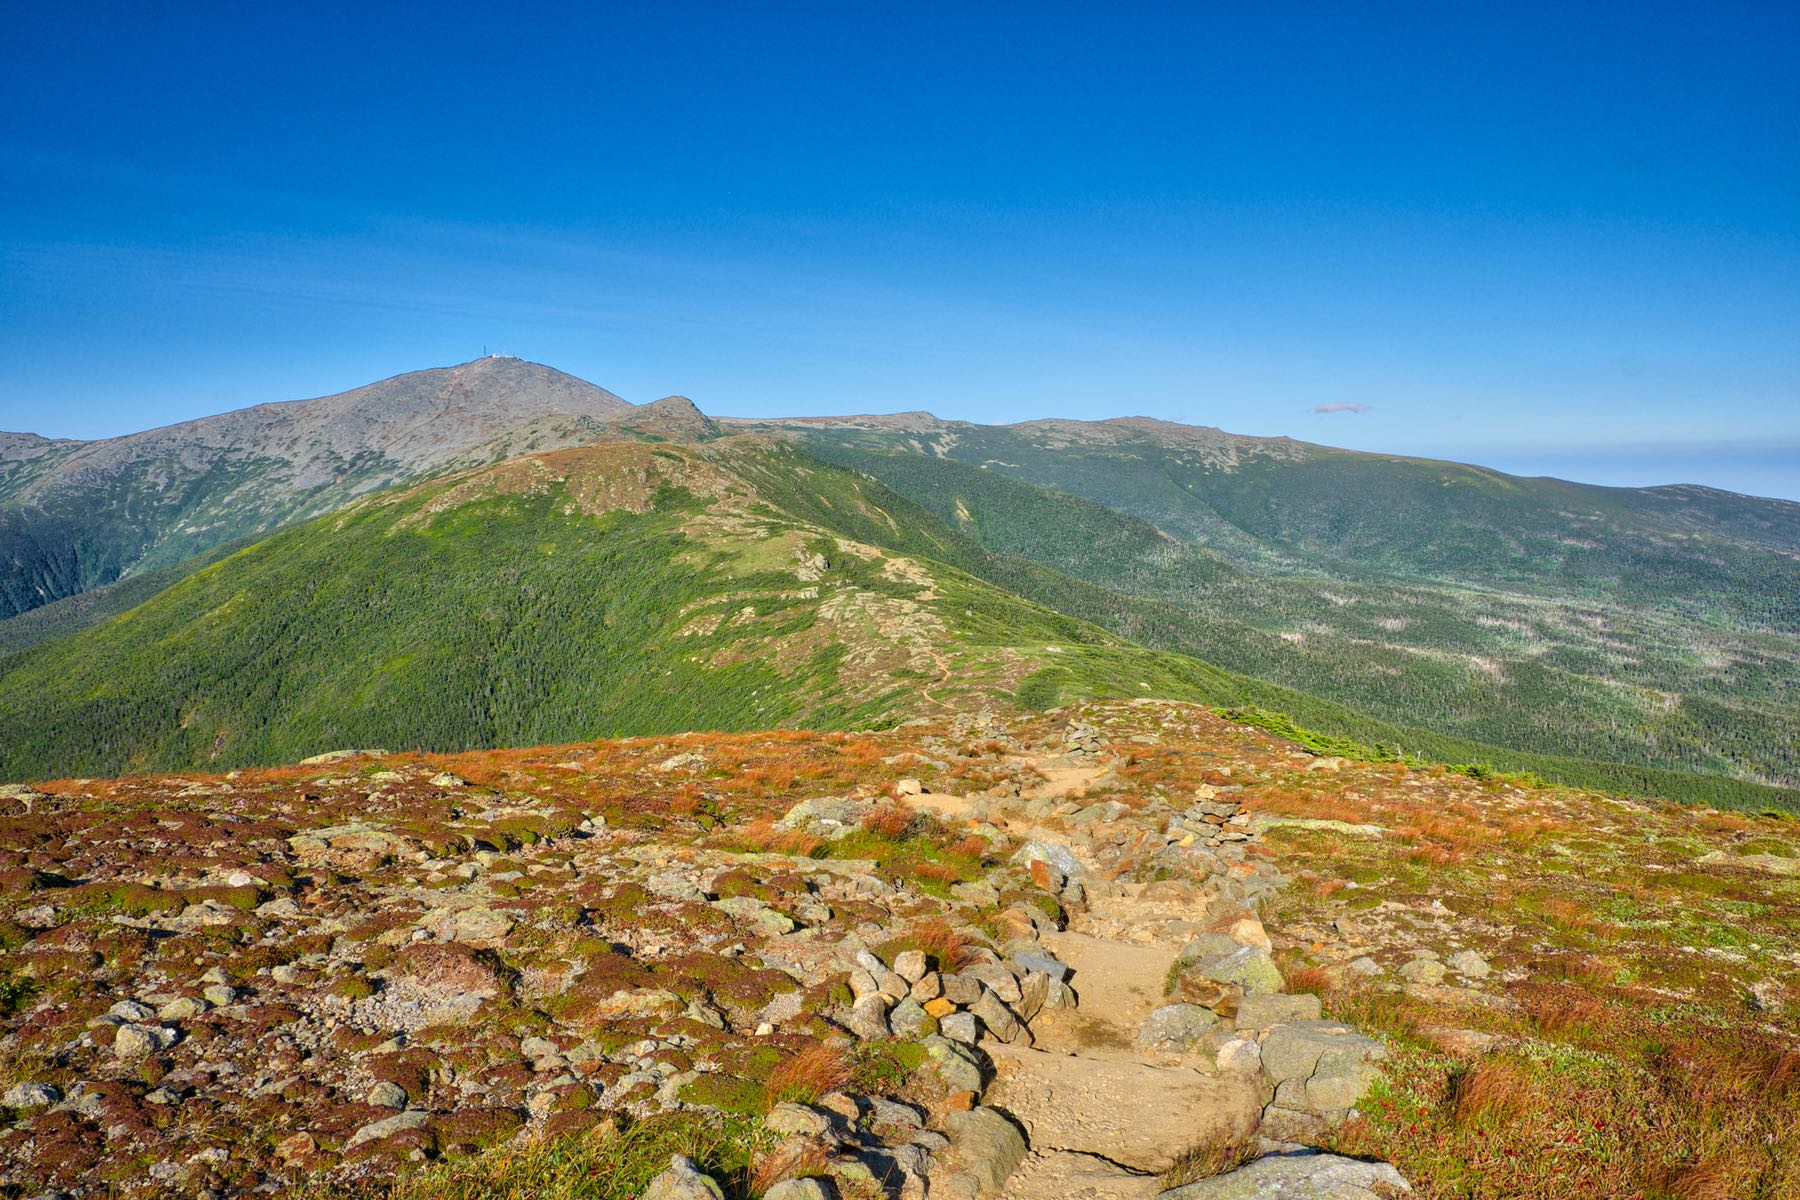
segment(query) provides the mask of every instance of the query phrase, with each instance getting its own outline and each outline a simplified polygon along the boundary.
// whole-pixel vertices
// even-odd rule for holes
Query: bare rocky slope
[[[311,400],[265,404],[117,438],[88,442],[45,439],[23,434],[0,434],[0,617],[9,616],[142,570],[173,563],[216,545],[331,510],[362,494],[426,472],[511,429],[553,416],[597,420],[629,414],[633,407],[604,389],[544,366],[513,358],[491,357],[452,367],[405,374],[348,392]]]

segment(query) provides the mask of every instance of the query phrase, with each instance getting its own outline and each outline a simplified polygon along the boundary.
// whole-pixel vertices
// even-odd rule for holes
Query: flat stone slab
[[[1263,1103],[1256,1083],[1242,1077],[1210,1076],[1186,1067],[1160,1067],[1137,1062],[1090,1059],[996,1045],[989,1048],[995,1063],[996,1083],[985,1099],[1021,1120],[1035,1152],[1058,1150],[1102,1157],[1133,1171],[1158,1172],[1172,1165],[1185,1151],[1203,1140],[1247,1133],[1256,1123]]]
[[[1268,1155],[1231,1172],[1159,1193],[1158,1200],[1384,1200],[1384,1192],[1375,1190],[1378,1185],[1388,1191],[1407,1192],[1412,1190],[1402,1175],[1389,1163],[1363,1161],[1312,1150]]]
[[[1160,1184],[1157,1176],[1129,1171],[1097,1156],[1055,1150],[1046,1152],[1033,1151],[1008,1180],[1000,1200],[1151,1200],[1158,1195]]]

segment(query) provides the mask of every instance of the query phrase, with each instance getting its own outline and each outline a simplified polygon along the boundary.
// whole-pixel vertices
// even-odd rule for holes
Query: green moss
[[[721,1073],[700,1074],[680,1089],[680,1099],[685,1103],[718,1109],[728,1113],[749,1116],[759,1114],[763,1107],[763,1086],[756,1082]]]
[[[350,1000],[359,1000],[368,998],[374,995],[376,990],[370,981],[362,976],[352,976],[336,982],[328,989],[331,995]]]

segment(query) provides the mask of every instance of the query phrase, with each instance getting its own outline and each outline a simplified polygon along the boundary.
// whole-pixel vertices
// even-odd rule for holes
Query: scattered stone
[[[828,1115],[812,1107],[790,1102],[784,1102],[774,1106],[767,1115],[764,1122],[767,1128],[776,1133],[790,1136],[823,1137],[830,1131],[831,1121]]]
[[[1232,1038],[1221,1045],[1217,1052],[1215,1062],[1221,1073],[1249,1076],[1259,1075],[1262,1068],[1261,1048],[1259,1043],[1249,1038]]]
[[[1040,954],[1028,953],[1015,956],[1013,961],[1021,971],[1041,973],[1058,982],[1066,982],[1071,974],[1068,966],[1055,958]]]
[[[1032,841],[1027,843],[1011,857],[1013,863],[1027,866],[1034,861],[1044,861],[1067,877],[1076,878],[1085,873],[1080,861],[1068,847],[1059,843],[1042,841]]]
[[[681,872],[667,871],[653,874],[646,879],[644,885],[649,892],[661,898],[679,901],[703,902],[707,899],[706,895],[691,876]]]
[[[983,1086],[984,1080],[980,1062],[975,1052],[966,1045],[951,1040],[944,1036],[933,1035],[924,1039],[921,1043],[933,1068],[950,1090],[979,1093]]]
[[[893,966],[894,972],[910,985],[919,983],[926,976],[928,969],[926,957],[922,952],[915,950],[907,950],[896,955]]]
[[[832,1200],[832,1195],[823,1183],[816,1179],[789,1179],[777,1183],[763,1193],[763,1200]]]
[[[851,1032],[866,1040],[883,1039],[892,1035],[888,1019],[888,1000],[879,993],[871,993],[856,999],[846,1023]]]
[[[985,991],[967,1014],[979,1019],[989,1032],[1002,1041],[1010,1043],[1020,1040],[1026,1033],[1025,1027],[993,991]]]
[[[1487,979],[1492,973],[1492,967],[1481,955],[1472,950],[1464,950],[1452,956],[1448,961],[1449,968],[1462,976],[1472,979]]]
[[[371,1088],[366,1097],[367,1102],[373,1106],[396,1109],[404,1109],[408,1099],[405,1089],[392,1082],[384,1081],[376,1084]]]
[[[916,1039],[933,1030],[934,1022],[923,1006],[910,997],[901,1000],[888,1015],[888,1022],[893,1035],[907,1039]]]
[[[1426,986],[1436,986],[1442,984],[1446,971],[1445,965],[1435,960],[1426,958],[1416,958],[1402,965],[1398,972],[1401,977],[1411,983]]]
[[[28,1109],[51,1106],[61,1101],[62,1095],[60,1089],[50,1083],[22,1082],[12,1085],[0,1099],[0,1105],[13,1109]]]
[[[379,1141],[415,1129],[423,1128],[428,1123],[428,1116],[424,1111],[412,1110],[398,1113],[393,1116],[368,1123],[357,1129],[346,1143],[345,1148],[351,1149],[368,1142]]]
[[[955,1042],[971,1045],[975,1044],[979,1037],[981,1026],[979,1021],[971,1012],[955,1012],[940,1018],[940,1032],[943,1037]]]
[[[113,1051],[118,1058],[129,1060],[143,1057],[172,1045],[177,1039],[176,1031],[162,1026],[133,1023],[118,1026],[113,1044]]]

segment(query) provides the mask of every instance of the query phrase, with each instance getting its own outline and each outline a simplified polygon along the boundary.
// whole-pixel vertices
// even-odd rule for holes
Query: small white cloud
[[[1350,413],[1354,414],[1367,412],[1372,410],[1372,406],[1353,402],[1333,402],[1318,405],[1310,411],[1315,414]]]

